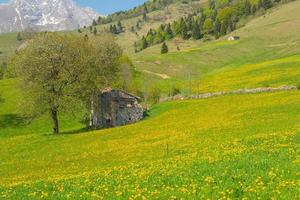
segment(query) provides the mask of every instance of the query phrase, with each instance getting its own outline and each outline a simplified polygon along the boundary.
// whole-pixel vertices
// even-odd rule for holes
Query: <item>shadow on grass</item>
[[[31,122],[31,118],[25,117],[19,115],[13,114],[3,114],[5,115],[0,115],[0,129],[11,128],[19,128],[27,126]]]
[[[90,127],[84,127],[86,128],[77,129],[79,130],[64,131],[61,132],[60,135],[66,135],[79,134],[88,133],[94,130],[96,130]]]

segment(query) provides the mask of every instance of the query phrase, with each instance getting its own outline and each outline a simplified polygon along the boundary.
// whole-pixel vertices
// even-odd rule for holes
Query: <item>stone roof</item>
[[[141,98],[130,93],[120,89],[118,89],[107,88],[103,90],[102,89],[101,94],[110,93],[119,92],[124,94],[128,96],[128,98],[133,98],[138,100],[142,99]]]

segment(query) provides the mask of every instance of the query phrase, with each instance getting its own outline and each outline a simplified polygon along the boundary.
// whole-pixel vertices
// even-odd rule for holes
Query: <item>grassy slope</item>
[[[142,16],[132,18],[122,21],[122,24],[125,29],[125,32],[117,36],[117,40],[120,46],[124,49],[127,54],[132,55],[134,52],[133,43],[141,39],[144,34],[145,36],[151,27],[155,29],[159,27],[163,23],[170,23],[179,18],[183,16],[193,12],[193,11],[207,3],[207,0],[202,0],[200,1],[191,1],[187,4],[182,4],[184,3],[179,2],[169,5],[165,8],[147,14],[147,18],[148,18],[146,22],[142,20]],[[109,25],[101,25],[96,27],[99,32],[105,28],[109,30]],[[138,21],[140,21],[140,29],[137,29],[133,32],[130,31],[132,26],[135,27]],[[90,31],[89,27],[86,29],[81,29],[83,33],[81,34],[89,34],[90,36]],[[112,24],[118,24],[116,22]]]
[[[0,62],[8,60],[6,59],[11,56],[15,51],[18,46],[21,45],[21,42],[17,41],[17,34],[15,33],[9,33],[7,34],[1,34],[0,39],[0,52],[1,50],[2,54],[0,54]]]
[[[135,55],[133,58],[138,69],[143,70],[147,70],[162,74],[166,74],[172,77],[171,82],[178,83],[184,88],[186,85],[188,74],[194,74],[193,77],[198,83],[200,79],[200,90],[203,92],[223,89],[227,90],[244,87],[253,87],[269,85],[286,84],[298,84],[298,80],[294,77],[299,76],[298,66],[300,65],[298,57],[291,57],[300,53],[300,38],[299,34],[300,28],[300,14],[298,11],[300,8],[300,2],[296,1],[291,3],[277,7],[266,14],[253,20],[244,27],[231,34],[241,36],[241,40],[237,41],[226,41],[226,36],[217,41],[204,43],[197,41],[186,41],[181,44],[177,41],[170,41],[169,44],[171,51],[168,55],[157,55],[160,50],[160,46],[155,46]],[[277,68],[276,73],[281,75],[266,78],[275,65]],[[178,53],[175,47],[179,44],[182,49]],[[261,68],[257,65],[266,66],[258,73],[257,68]],[[163,86],[170,85],[169,81],[164,80]],[[244,83],[240,81],[245,77],[247,79]],[[276,63],[282,63],[277,66]],[[222,81],[225,81],[224,86]],[[283,65],[288,67],[282,67]],[[284,75],[284,81],[282,75]],[[277,60],[283,58],[282,60]]]
[[[10,137],[19,135],[32,134],[32,133],[39,134],[45,134],[51,132],[51,125],[47,116],[36,119],[30,123],[30,121],[23,116],[18,112],[20,106],[20,101],[21,95],[16,86],[17,86],[18,82],[13,79],[6,79],[1,81],[0,82],[0,92],[2,100],[0,103],[0,138],[5,137]],[[61,117],[61,123],[63,131],[68,131],[77,130],[85,126],[79,122],[78,118],[74,117],[71,115],[66,115]]]
[[[47,195],[52,198],[58,198],[63,196],[93,198],[100,196],[110,199],[134,197],[141,195],[150,198],[171,198],[171,196],[195,198],[205,197],[220,198],[224,195],[231,198],[240,197],[257,198],[275,197],[279,199],[294,199],[299,197],[300,143],[299,127],[300,113],[300,95],[299,91],[249,95],[233,95],[205,100],[197,100],[167,103],[154,107],[150,113],[150,118],[137,124],[124,127],[75,135],[62,135],[58,137],[33,134],[10,138],[1,138],[0,143],[1,168],[0,173],[0,197],[19,197],[30,198],[34,196],[38,198]]]
[[[300,141],[299,137],[300,100],[298,91],[248,95],[232,95],[204,100],[166,103],[155,106],[151,111],[148,119],[134,125],[112,129],[80,134],[66,134],[56,137],[49,135],[47,120],[43,118],[28,125],[20,125],[19,121],[14,121],[17,117],[16,107],[19,94],[15,89],[16,80],[0,80],[0,88],[3,92],[5,102],[0,102],[0,158],[0,198],[20,198],[24,199],[41,198],[93,198],[102,197],[106,199],[148,198],[170,199],[176,197],[196,199],[207,197],[214,199],[225,197],[237,198],[248,197],[249,199],[275,197],[279,199],[299,199]],[[242,39],[236,42],[219,41],[204,44],[200,42],[189,41],[182,44],[182,52],[176,52],[162,56],[157,54],[159,47],[154,47],[136,55],[134,60],[140,70],[146,69],[159,73],[165,73],[175,78],[171,80],[183,83],[184,69],[194,68],[201,73],[202,91],[249,87],[270,84],[296,83],[299,63],[299,45],[298,24],[300,16],[298,11],[300,6],[298,1],[284,6],[278,10],[273,10],[271,14],[257,19],[237,33]],[[74,119],[66,118],[63,122],[65,130],[78,129],[83,126]],[[12,122],[6,115],[15,115]],[[163,64],[153,64],[158,60]]]

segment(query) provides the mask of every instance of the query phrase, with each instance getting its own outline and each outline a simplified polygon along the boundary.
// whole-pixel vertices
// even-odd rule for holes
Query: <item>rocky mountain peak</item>
[[[81,27],[85,25],[90,25],[93,19],[100,15],[96,11],[90,8],[82,8],[77,5],[73,0],[12,0],[5,4],[0,4],[0,32],[8,32],[19,31],[23,30],[27,28],[32,28],[40,30],[56,31],[65,30],[75,29]]]

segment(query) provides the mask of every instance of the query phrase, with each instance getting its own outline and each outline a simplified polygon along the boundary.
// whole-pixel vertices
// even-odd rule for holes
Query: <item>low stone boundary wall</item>
[[[174,101],[178,100],[195,99],[206,99],[208,98],[222,96],[230,94],[251,94],[269,92],[283,91],[290,90],[295,90],[299,89],[295,86],[289,85],[285,86],[281,86],[276,88],[268,87],[264,87],[249,89],[241,89],[230,91],[224,91],[208,93],[203,93],[203,94],[187,96],[179,95],[174,96],[170,97],[165,97],[160,99],[160,102]]]

